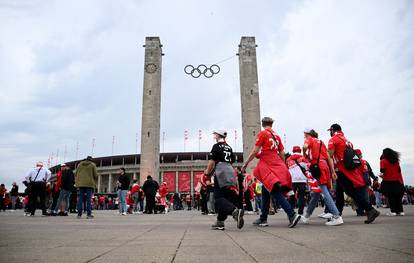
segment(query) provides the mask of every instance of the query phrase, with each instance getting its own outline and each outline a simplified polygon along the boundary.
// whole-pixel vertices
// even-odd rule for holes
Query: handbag
[[[321,140],[319,151],[318,160],[317,158],[317,163],[315,164],[310,165],[309,170],[314,178],[317,179],[319,179],[321,175],[321,170],[319,166],[320,157],[322,144],[322,142]]]

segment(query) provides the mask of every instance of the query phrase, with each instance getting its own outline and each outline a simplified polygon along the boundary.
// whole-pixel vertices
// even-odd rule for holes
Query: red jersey
[[[383,175],[382,177],[383,181],[398,181],[402,184],[404,184],[403,180],[400,166],[399,162],[397,162],[393,164],[386,159],[382,159],[380,162],[380,170],[382,171]]]
[[[362,169],[356,169],[350,170],[345,168],[343,160],[344,158],[344,152],[347,145],[353,147],[352,143],[347,140],[344,136],[343,131],[336,131],[333,137],[329,141],[328,146],[328,150],[334,151],[333,158],[335,169],[339,171],[344,174],[347,179],[351,181],[354,187],[358,188],[361,187],[365,187],[366,184],[363,175]]]
[[[60,191],[61,184],[62,170],[59,170],[56,175],[56,182],[54,190],[55,192],[56,193]]]
[[[280,137],[271,129],[266,129],[262,131],[257,135],[257,136],[255,145],[261,147],[261,151],[274,151],[279,153],[280,152],[284,150],[284,146],[283,145]]]
[[[304,143],[308,145],[309,153],[309,160],[311,164],[316,164],[319,156],[320,161],[321,160],[328,160],[328,154],[327,149],[324,143],[320,140],[316,138],[311,137],[307,139],[306,139]],[[319,154],[320,151],[320,156]]]
[[[139,184],[135,183],[134,183],[131,188],[131,193],[138,193],[140,189],[140,188]]]

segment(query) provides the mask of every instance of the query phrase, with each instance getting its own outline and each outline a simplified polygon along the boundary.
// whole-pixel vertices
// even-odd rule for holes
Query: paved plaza
[[[337,227],[326,227],[323,220],[313,218],[310,225],[299,224],[295,229],[288,229],[286,216],[282,211],[269,217],[269,227],[263,228],[254,227],[252,223],[257,215],[245,215],[246,224],[242,230],[238,230],[233,219],[228,218],[225,231],[210,230],[210,226],[216,219],[212,216],[203,216],[197,211],[174,211],[166,215],[135,215],[123,216],[115,215],[116,211],[94,211],[95,219],[91,220],[84,218],[78,219],[72,214],[68,217],[24,217],[22,211],[0,213],[0,262],[72,262],[239,262],[365,262],[414,262],[414,206],[405,206],[406,217],[385,217],[386,209],[381,209],[382,215],[371,225],[363,224],[364,218],[356,216],[350,208],[346,208],[344,215],[345,224]],[[317,208],[315,215],[322,211]]]

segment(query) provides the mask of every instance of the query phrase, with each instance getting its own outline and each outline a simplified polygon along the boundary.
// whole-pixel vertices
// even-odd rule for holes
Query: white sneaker
[[[124,216],[128,214],[125,212],[123,212],[122,215],[124,215]]]
[[[343,224],[344,222],[342,218],[343,217],[336,217],[338,218],[332,217],[333,218],[329,221],[325,223],[325,225],[330,226],[335,226]]]
[[[301,216],[301,222],[304,224],[309,224],[310,217],[309,219],[309,217]]]
[[[246,214],[251,215],[255,214],[254,213],[253,211],[247,211]]]
[[[333,214],[329,213],[323,213],[317,216],[320,218],[327,219],[329,219],[333,217]]]
[[[392,212],[387,212],[386,215],[392,217],[398,215],[396,213]]]
[[[396,215],[398,216],[404,216],[406,214],[403,212],[401,212]]]

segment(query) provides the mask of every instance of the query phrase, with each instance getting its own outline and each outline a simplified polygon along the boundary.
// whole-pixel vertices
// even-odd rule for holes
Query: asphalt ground
[[[286,215],[283,211],[269,217],[269,226],[262,228],[253,226],[252,223],[258,215],[246,215],[244,229],[237,229],[235,221],[231,218],[226,219],[226,231],[211,230],[210,225],[215,222],[215,217],[202,215],[197,211],[173,211],[167,214],[118,216],[115,211],[94,211],[95,219],[77,219],[75,214],[71,214],[67,217],[42,217],[40,210],[35,217],[24,217],[22,211],[10,212],[0,212],[0,262],[59,262],[206,262],[343,262],[414,262],[414,206],[405,206],[406,217],[386,217],[387,209],[380,209],[382,215],[371,225],[364,224],[365,217],[357,217],[350,207],[345,208],[344,217],[345,225],[330,227],[324,225],[325,221],[316,217],[321,211],[320,207],[316,209],[309,225],[298,224],[296,228],[289,229]]]

